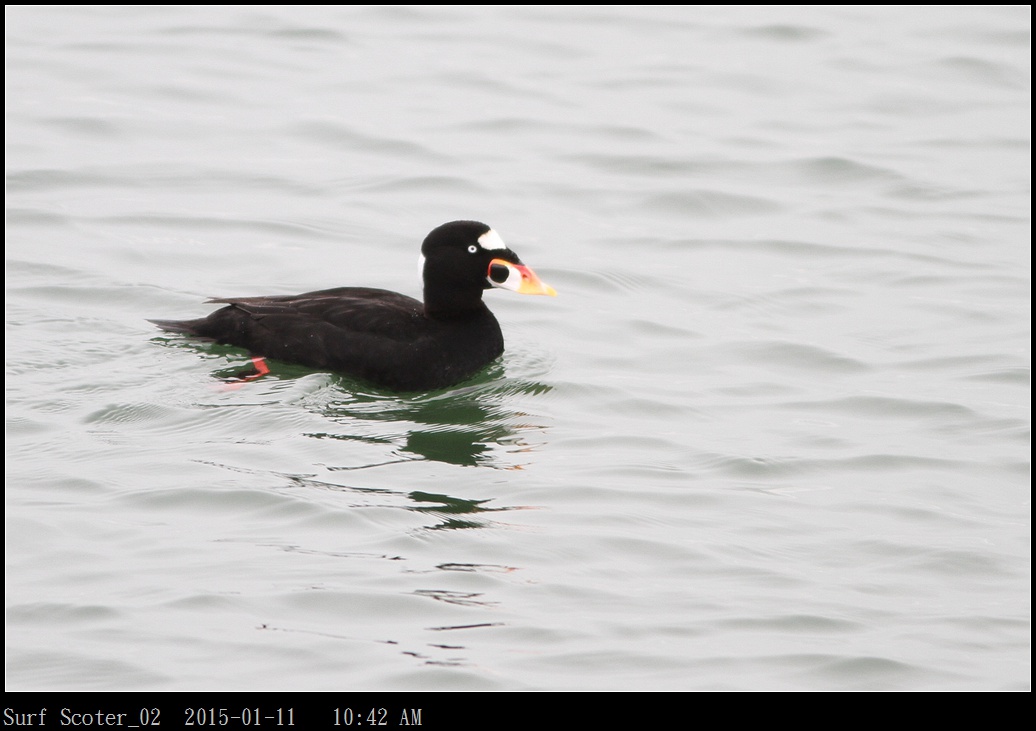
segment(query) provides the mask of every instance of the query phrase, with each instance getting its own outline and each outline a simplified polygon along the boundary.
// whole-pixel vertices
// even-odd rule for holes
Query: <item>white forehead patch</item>
[[[419,279],[423,281],[424,276],[425,262],[425,257],[422,253],[419,257],[418,265],[419,271]]]
[[[479,237],[478,241],[483,249],[492,250],[502,250],[508,248],[500,236],[493,230],[491,229]]]

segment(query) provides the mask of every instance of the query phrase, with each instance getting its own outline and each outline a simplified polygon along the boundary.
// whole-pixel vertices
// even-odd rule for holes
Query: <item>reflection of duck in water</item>
[[[225,344],[246,348],[255,354],[365,379],[379,386],[404,391],[435,389],[453,385],[471,376],[503,353],[503,337],[497,320],[482,301],[482,290],[499,287],[525,294],[555,295],[486,224],[472,221],[455,221],[435,228],[421,244],[424,302],[383,289],[344,287],[297,295],[214,299],[209,302],[227,304],[206,318],[185,321],[151,320],[162,329],[210,339]]]

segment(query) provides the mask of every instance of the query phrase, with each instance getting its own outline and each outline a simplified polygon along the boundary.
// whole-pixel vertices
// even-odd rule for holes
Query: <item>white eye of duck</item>
[[[478,251],[478,247],[475,245],[470,245],[467,249],[468,252],[472,254],[476,253]]]

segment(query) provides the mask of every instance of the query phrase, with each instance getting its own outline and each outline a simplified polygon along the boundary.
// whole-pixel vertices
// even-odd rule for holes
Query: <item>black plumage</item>
[[[433,230],[422,243],[424,301],[382,289],[343,287],[296,295],[213,299],[209,302],[227,305],[204,318],[184,321],[151,320],[164,330],[200,337],[250,350],[253,354],[361,378],[383,388],[405,391],[426,390],[449,386],[469,378],[503,353],[504,340],[497,320],[481,300],[483,290],[496,286],[527,294],[554,294],[554,290],[540,281],[487,225],[472,221],[452,221]]]

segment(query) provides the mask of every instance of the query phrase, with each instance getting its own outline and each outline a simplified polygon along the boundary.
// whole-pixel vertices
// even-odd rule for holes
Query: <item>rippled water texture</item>
[[[9,690],[535,690],[1029,690],[1030,680],[1030,12],[1028,8],[418,7],[14,7],[6,8],[6,84],[6,677]],[[429,394],[387,394],[340,376],[274,363],[271,376],[234,389],[223,381],[248,366],[248,353],[159,333],[144,319],[199,317],[206,297],[290,293],[350,284],[416,293],[417,246],[430,228],[459,217],[488,221],[560,295],[555,299],[486,294],[508,340],[505,356],[468,384]]]

